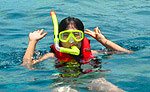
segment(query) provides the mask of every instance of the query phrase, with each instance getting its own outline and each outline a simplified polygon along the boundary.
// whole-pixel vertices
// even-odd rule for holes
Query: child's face
[[[72,42],[74,43],[66,42],[61,42],[61,45],[66,48],[70,48],[72,46],[77,46],[80,50],[81,46],[81,41],[79,42]]]
[[[74,38],[70,37],[70,39],[66,42],[61,42],[61,45],[66,48],[70,48],[72,46],[77,46],[80,50],[81,46],[81,41],[75,41]],[[78,30],[75,28],[69,28],[66,30]]]

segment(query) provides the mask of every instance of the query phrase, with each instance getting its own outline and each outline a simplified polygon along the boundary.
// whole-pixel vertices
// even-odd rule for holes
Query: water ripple
[[[150,38],[146,37],[138,37],[136,38],[131,39],[123,40],[125,41],[120,40],[117,42],[119,45],[124,47],[130,50],[137,51],[144,49],[148,48],[146,47],[150,45],[149,38],[150,40]]]
[[[50,7],[51,6],[46,6],[44,7],[36,8],[36,10],[43,10],[48,9],[48,10],[55,7],[52,6]]]
[[[0,26],[5,26],[10,24],[6,22],[0,22]]]
[[[139,12],[134,12],[135,14],[140,15],[150,15],[150,11],[137,11]]]
[[[43,17],[49,17],[50,16],[49,13],[38,13],[40,14],[36,14],[34,15],[38,18]]]
[[[16,32],[19,32],[23,29],[13,28],[0,28],[1,31],[10,32],[14,32],[12,33]]]
[[[7,13],[6,18],[7,19],[18,19],[22,18],[27,17],[27,14],[23,13],[19,13],[15,12],[17,13],[14,12],[12,13]]]
[[[3,36],[3,39],[8,39],[6,40],[12,39],[16,39],[23,38],[28,35],[24,34],[0,34],[1,35]]]
[[[5,45],[0,45],[0,48],[4,50],[5,51],[1,51],[0,54],[0,69],[5,68],[7,68],[13,66],[19,65],[22,61],[23,55],[25,50],[22,48],[15,48]]]

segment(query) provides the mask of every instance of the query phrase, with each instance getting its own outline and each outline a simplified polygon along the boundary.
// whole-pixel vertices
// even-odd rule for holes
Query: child
[[[85,73],[87,73],[81,70],[83,69],[80,68],[82,64],[88,63],[90,60],[94,58],[94,55],[98,53],[98,51],[92,50],[91,50],[89,41],[85,36],[84,38],[84,33],[90,35],[104,46],[109,49],[116,51],[128,53],[130,53],[133,51],[130,51],[120,46],[105,38],[106,37],[102,34],[101,33],[98,27],[95,28],[94,31],[92,31],[88,29],[84,32],[84,26],[82,22],[78,19],[73,17],[67,17],[60,22],[59,27],[59,39],[60,41],[59,46],[61,47],[68,48],[72,48],[70,47],[75,46],[80,50],[80,54],[78,55],[73,55],[60,52],[57,50],[56,49],[54,45],[51,45],[51,52],[48,53],[39,58],[40,59],[35,60],[32,58],[34,53],[35,48],[38,41],[43,38],[47,35],[47,32],[43,32],[45,31],[43,29],[35,31],[29,34],[29,43],[27,49],[23,58],[23,62],[22,65],[27,67],[31,69],[33,65],[42,61],[46,59],[56,57],[58,60],[55,66],[60,69],[60,72],[64,72],[61,74],[61,77],[78,77],[80,74]],[[72,69],[66,69],[67,71],[67,73],[70,72],[72,73],[66,74],[64,71],[61,71],[62,65],[64,67],[66,66],[70,66],[68,67]],[[75,68],[74,66],[75,64]]]
[[[101,33],[98,27],[97,26],[94,30],[94,32],[88,29],[87,28],[85,32],[84,31],[84,26],[83,24],[79,19],[71,17],[69,17],[64,19],[60,22],[59,27],[59,32],[61,32],[65,30],[79,30],[85,33],[86,34],[90,35],[91,36],[99,42],[104,46],[109,49],[113,50],[114,51],[118,51],[128,53],[132,53],[132,51],[125,49],[109,40],[105,38],[106,37],[102,34]],[[41,57],[37,60],[34,60],[33,57],[34,51],[37,43],[40,39],[44,38],[47,34],[48,33],[43,31],[45,30],[42,29],[40,30],[38,30],[30,33],[29,36],[29,43],[27,49],[23,58],[23,62],[22,65],[27,66],[33,65],[46,59],[55,57],[56,52],[55,54],[53,51],[53,50],[52,48],[52,52],[46,54]],[[82,41],[74,41],[72,42],[68,41],[66,42],[60,42],[60,46],[67,48],[69,48],[73,45],[77,46],[80,50],[82,45]],[[88,49],[90,50],[92,55],[94,55],[98,53],[98,51]],[[72,41],[73,40],[71,36]],[[87,37],[86,39],[88,40]]]

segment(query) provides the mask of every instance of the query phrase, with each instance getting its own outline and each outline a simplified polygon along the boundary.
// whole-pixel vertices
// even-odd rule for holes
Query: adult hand
[[[38,30],[30,33],[29,36],[29,40],[32,41],[37,41],[41,39],[47,35],[47,32],[43,32],[45,31],[42,29],[40,30]]]
[[[101,32],[97,26],[95,29],[94,27],[94,31],[92,31],[88,29],[86,29],[86,31],[84,33],[89,35],[93,37],[94,38],[99,41],[106,38],[103,36],[105,35],[101,34]]]

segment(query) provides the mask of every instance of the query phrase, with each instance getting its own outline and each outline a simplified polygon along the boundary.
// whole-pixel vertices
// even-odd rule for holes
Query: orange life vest
[[[82,41],[81,51],[79,56],[75,56],[69,54],[58,52],[60,51],[57,51],[54,45],[54,44],[50,46],[50,47],[55,54],[55,55],[59,62],[67,62],[71,61],[71,60],[76,58],[77,57],[79,58],[79,62],[84,63],[84,64],[88,62],[88,61],[94,57],[91,52],[90,41],[85,37]]]

